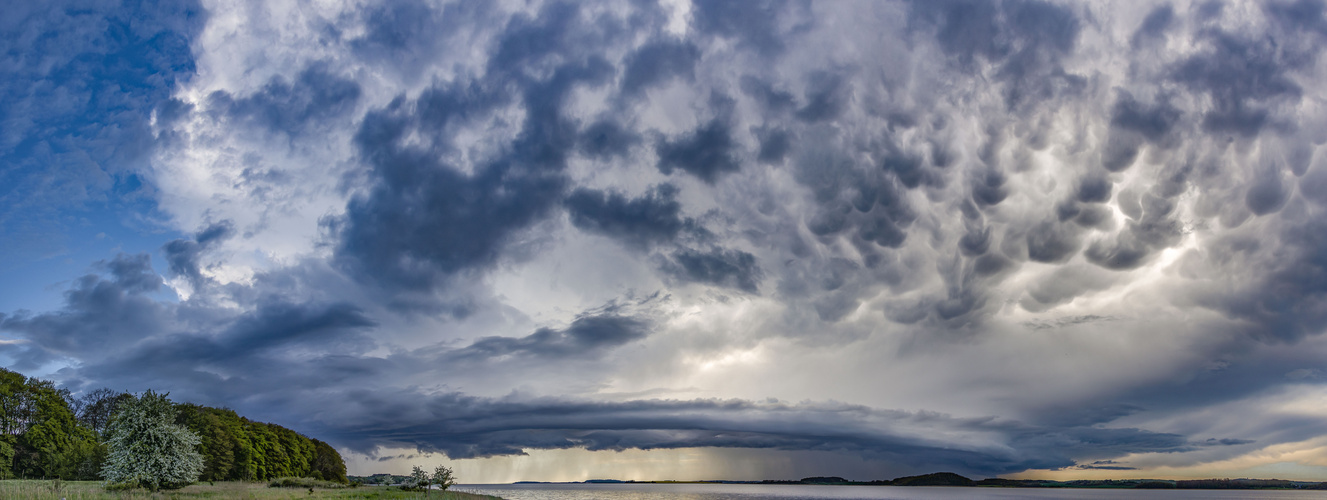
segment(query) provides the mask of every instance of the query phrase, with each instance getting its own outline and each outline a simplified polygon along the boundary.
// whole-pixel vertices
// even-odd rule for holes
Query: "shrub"
[[[279,487],[286,488],[320,488],[329,489],[344,488],[347,486],[339,483],[311,478],[299,477],[280,477],[269,482],[268,486],[275,488]]]
[[[151,490],[181,488],[197,480],[203,468],[203,459],[196,449],[200,438],[174,422],[175,409],[166,394],[157,394],[149,390],[141,396],[124,401],[109,427],[107,443],[109,451],[102,473],[109,484],[133,483]]]

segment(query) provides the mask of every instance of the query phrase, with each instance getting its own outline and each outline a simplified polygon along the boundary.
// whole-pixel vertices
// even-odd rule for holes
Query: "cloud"
[[[1183,451],[1188,445],[1178,436],[1127,429],[1082,427],[1051,429],[992,419],[960,419],[940,414],[877,410],[855,405],[766,402],[714,399],[688,400],[644,400],[616,403],[552,399],[478,398],[455,394],[420,395],[361,392],[354,394],[351,403],[337,413],[346,425],[322,430],[354,443],[364,452],[384,443],[374,442],[388,428],[394,445],[416,446],[427,452],[442,452],[452,459],[517,454],[529,449],[585,448],[590,450],[661,449],[688,447],[735,447],[783,450],[825,450],[847,452],[881,460],[953,467],[970,474],[998,474],[1032,467],[1045,468],[1073,465],[1064,455],[1120,456],[1132,452]],[[369,408],[396,408],[408,414],[408,418],[384,420]],[[962,444],[938,439],[938,435],[964,436]],[[420,404],[404,403],[418,397]]]
[[[203,275],[200,266],[200,255],[209,248],[215,246],[233,235],[234,231],[233,223],[227,220],[212,225],[197,233],[192,240],[188,239],[178,239],[170,241],[162,248],[169,266],[170,272],[188,280],[194,290],[204,289],[207,278]]]
[[[696,46],[682,41],[668,40],[662,40],[642,46],[624,61],[623,74],[620,86],[621,95],[633,97],[652,87],[665,84],[674,79],[682,79],[689,82],[694,80],[694,68],[700,56],[699,50]]]
[[[655,244],[672,242],[686,233],[704,233],[694,219],[681,217],[681,204],[676,200],[678,188],[671,184],[661,184],[639,198],[628,199],[620,193],[581,188],[571,193],[565,202],[570,214],[573,225],[583,230],[612,237],[633,248],[646,249]]]
[[[1288,61],[1277,55],[1274,48],[1264,41],[1246,39],[1235,34],[1217,31],[1201,35],[1205,50],[1181,62],[1174,70],[1173,79],[1195,91],[1205,93],[1212,101],[1212,109],[1203,116],[1203,128],[1210,132],[1234,134],[1245,137],[1255,136],[1268,124],[1270,110],[1267,106],[1286,101],[1297,101],[1301,95],[1301,88],[1287,75],[1295,66],[1295,60]]]
[[[1148,14],[1131,37],[1131,46],[1136,49],[1141,48],[1148,44],[1162,40],[1175,21],[1174,7],[1169,4],[1163,4],[1153,8]]]
[[[739,250],[728,250],[716,248],[708,251],[700,251],[689,249],[683,249],[672,253],[662,267],[663,271],[684,282],[696,282],[728,287],[751,293],[758,293],[758,286],[763,274],[753,255]]]
[[[656,145],[659,155],[658,170],[668,176],[679,169],[693,175],[706,183],[714,184],[723,174],[734,172],[740,169],[736,148],[729,126],[721,120],[714,119],[692,131],[674,139],[664,139]]]
[[[511,153],[472,165],[449,165],[430,152],[451,147],[446,132],[450,122],[490,113],[513,96],[502,92],[490,92],[477,82],[430,88],[411,103],[400,98],[387,108],[369,113],[356,136],[356,144],[371,166],[373,188],[366,196],[350,201],[344,218],[329,223],[339,236],[338,255],[358,274],[391,288],[426,289],[442,279],[464,271],[493,265],[511,234],[542,220],[562,197],[569,181],[562,172],[568,152],[574,144],[574,128],[558,116],[562,100],[576,85],[602,83],[605,69],[599,61],[563,65],[546,81],[532,82],[525,90],[529,114],[513,141]],[[410,144],[406,139],[416,133],[431,137],[433,144],[426,148]]]
[[[484,359],[511,356],[549,357],[566,358],[595,355],[602,351],[644,338],[649,332],[648,323],[636,318],[608,313],[592,316],[579,317],[563,330],[542,328],[528,336],[519,338],[503,337],[482,337],[467,347],[452,352],[448,356],[456,360],[472,363]]]
[[[764,56],[776,56],[783,52],[786,47],[788,30],[781,29],[781,18],[794,14],[805,8],[805,4],[780,0],[761,0],[742,7],[722,2],[699,2],[693,6],[694,26],[701,32],[735,40],[740,45]]]
[[[1251,5],[1004,0],[972,2],[540,3],[517,7],[483,3],[370,2],[283,11],[261,4],[206,14],[198,6],[165,4],[114,11],[17,12],[11,38],[38,55],[11,58],[0,150],[11,167],[0,228],[11,242],[28,209],[90,228],[104,223],[59,207],[105,197],[129,210],[157,255],[127,253],[50,278],[65,300],[51,311],[0,311],[4,359],[22,370],[42,370],[66,384],[165,389],[200,402],[229,405],[265,420],[284,419],[345,449],[416,448],[462,458],[567,448],[671,450],[699,446],[844,453],[870,460],[989,474],[1045,469],[1146,472],[1157,461],[1206,463],[1317,437],[1322,428],[1263,402],[1317,386],[1327,318],[1324,284],[1327,118],[1317,81],[1326,24],[1322,2],[1301,0]],[[676,394],[677,400],[633,400],[623,395]]]
[[[325,64],[314,64],[300,72],[292,83],[278,75],[253,94],[238,98],[223,90],[214,91],[208,98],[208,108],[219,115],[238,120],[247,120],[272,132],[292,134],[301,132],[308,126],[332,120],[353,110],[361,95],[361,88],[357,82],[329,73]]]
[[[0,328],[19,333],[30,342],[18,360],[18,368],[31,370],[41,366],[42,361],[55,357],[83,358],[121,351],[139,339],[161,331],[169,324],[169,308],[148,295],[162,287],[164,281],[151,269],[149,256],[145,254],[127,255],[122,254],[110,260],[97,263],[105,274],[89,274],[78,278],[64,294],[65,310],[36,314],[22,313],[3,318]]]

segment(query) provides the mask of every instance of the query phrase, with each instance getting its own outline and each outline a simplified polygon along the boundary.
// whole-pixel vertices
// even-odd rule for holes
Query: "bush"
[[[203,459],[196,449],[200,439],[182,426],[174,423],[174,407],[165,394],[157,394],[149,390],[140,397],[126,400],[110,424],[107,443],[109,451],[103,470],[104,477],[109,484],[124,483],[135,483],[150,490],[181,488],[196,481],[203,468]]]
[[[284,488],[320,488],[329,489],[344,488],[347,486],[339,483],[311,478],[297,477],[284,477],[271,480],[267,486],[275,488],[279,487]]]

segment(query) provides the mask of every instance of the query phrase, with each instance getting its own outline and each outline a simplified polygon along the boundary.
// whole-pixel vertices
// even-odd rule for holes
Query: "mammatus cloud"
[[[708,2],[540,3],[521,8],[471,3],[396,2],[281,8],[237,1],[161,11],[157,48],[187,40],[189,65],[162,55],[118,94],[70,84],[69,98],[135,132],[131,141],[71,132],[66,108],[15,107],[6,123],[10,175],[65,187],[65,170],[34,174],[41,140],[138,151],[127,170],[153,186],[154,222],[172,231],[155,255],[121,254],[75,272],[58,311],[4,311],[3,358],[20,370],[46,370],[68,386],[152,387],[288,424],[365,455],[403,447],[465,459],[561,448],[673,450],[694,447],[831,452],[979,474],[1045,469],[1097,473],[1224,463],[1273,446],[1298,446],[1327,432],[1298,404],[1320,391],[1327,309],[1323,212],[1327,207],[1327,117],[1320,50],[1327,32],[1322,1],[1077,3],[1025,0],[954,2]],[[70,44],[40,50],[54,60],[85,50]],[[79,82],[32,69],[24,82]],[[668,400],[623,400],[610,394],[671,394]],[[29,22],[56,33],[65,17]]]

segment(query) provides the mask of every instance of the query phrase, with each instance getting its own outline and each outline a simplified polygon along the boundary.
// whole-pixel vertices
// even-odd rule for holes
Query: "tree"
[[[419,465],[414,465],[408,480],[406,482],[406,486],[410,488],[421,488],[425,490],[426,497],[431,478],[428,473]]]
[[[455,484],[455,479],[453,471],[451,468],[440,465],[436,467],[432,477],[432,484],[438,485],[440,490],[446,490],[450,487]]]
[[[196,481],[203,468],[203,459],[196,449],[201,440],[185,427],[174,423],[175,409],[167,394],[157,394],[149,390],[140,397],[125,400],[119,405],[118,412],[109,424],[107,441],[109,452],[103,471],[104,478],[111,484],[137,485],[151,490],[180,488]]]
[[[48,386],[34,384],[32,421],[17,442],[14,468],[17,473],[26,477],[57,478],[68,480],[96,479],[96,470],[91,462],[95,461],[97,444],[95,436],[92,431],[78,424],[73,414],[68,408],[62,394]]]
[[[311,466],[313,473],[317,473],[324,480],[338,482],[344,484],[348,483],[345,466],[341,456],[331,445],[316,439],[311,439],[315,449],[315,457]]]
[[[100,436],[105,432],[108,424],[122,402],[133,397],[132,395],[115,391],[109,388],[101,388],[87,393],[79,398],[70,400],[70,407],[78,419],[80,423],[88,427]]]
[[[52,382],[31,378],[0,368],[0,478],[19,477],[72,479],[93,479],[96,475],[98,451],[95,435],[77,422],[68,405],[71,398],[69,391],[55,388]]]
[[[455,477],[452,469],[441,465],[437,466],[431,474],[419,465],[415,465],[404,486],[409,489],[423,489],[426,497],[432,485],[438,485],[440,490],[446,490],[455,484]]]

